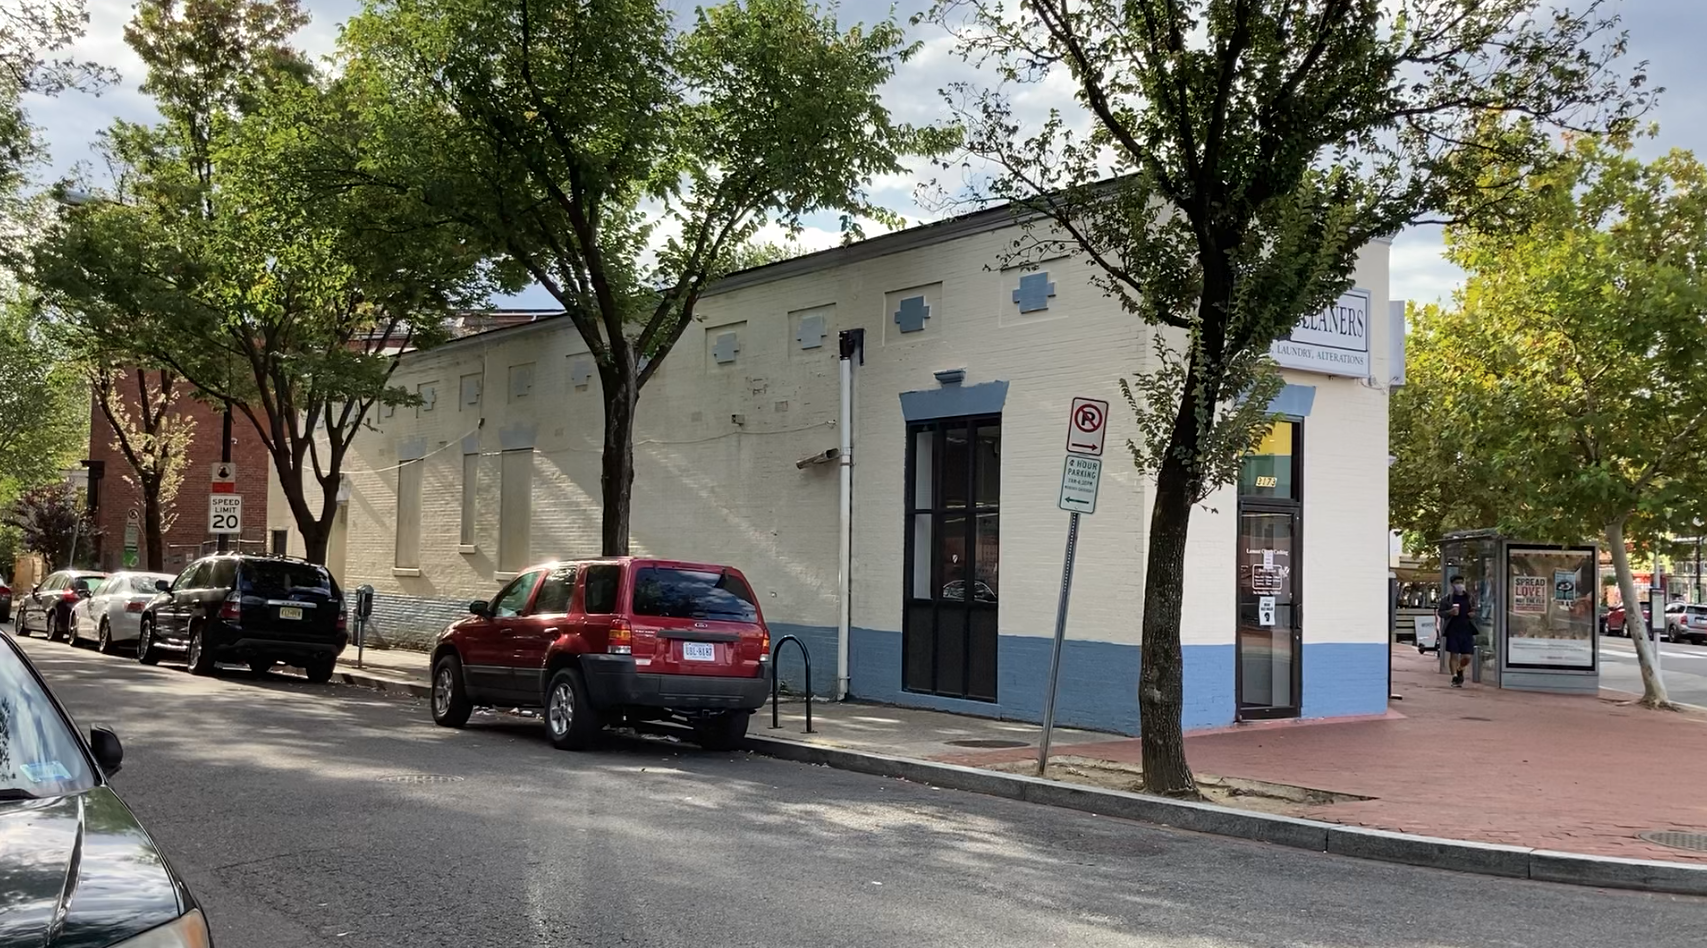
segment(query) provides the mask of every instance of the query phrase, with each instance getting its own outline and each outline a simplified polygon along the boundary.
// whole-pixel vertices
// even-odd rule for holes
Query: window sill
[[[474,554],[478,552],[477,546],[472,544],[465,545],[458,545],[457,550],[458,554]]]
[[[419,577],[422,571],[418,568],[409,568],[393,567],[392,572],[393,576],[410,577]]]
[[[493,579],[498,582],[507,582],[515,578],[519,574],[516,572],[507,572],[499,571],[493,573]]]

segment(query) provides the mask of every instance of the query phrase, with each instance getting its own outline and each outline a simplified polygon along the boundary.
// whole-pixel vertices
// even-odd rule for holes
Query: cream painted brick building
[[[737,565],[750,578],[774,632],[799,634],[811,647],[820,691],[835,674],[839,503],[836,464],[796,464],[838,445],[838,333],[864,330],[863,360],[855,370],[850,693],[862,698],[1030,720],[1040,715],[1068,515],[1057,508],[1069,405],[1079,395],[1112,403],[1097,513],[1083,518],[1058,717],[1059,722],[1135,733],[1139,627],[1149,494],[1123,447],[1135,429],[1116,382],[1147,368],[1152,333],[1092,286],[1085,263],[1057,258],[1025,273],[996,265],[1014,235],[1008,213],[997,209],[738,274],[715,288],[640,398],[632,528],[634,553]],[[474,336],[405,358],[395,380],[424,397],[423,406],[382,413],[352,451],[343,526],[331,558],[345,586],[374,585],[387,638],[420,643],[471,598],[490,598],[518,568],[538,561],[595,557],[599,550],[600,396],[590,354],[567,319],[552,319]],[[1367,352],[1350,377],[1287,369],[1288,389],[1276,406],[1295,421],[1303,456],[1284,478],[1297,503],[1227,487],[1193,514],[1184,591],[1187,727],[1222,726],[1238,717],[1379,714],[1387,703],[1387,513],[1388,245],[1367,247],[1356,273],[1363,314],[1334,325]],[[979,512],[959,508],[939,484],[935,515],[911,516],[907,478],[921,467],[963,471]],[[978,417],[963,450],[946,417]],[[1258,533],[1294,516],[1291,538]]]

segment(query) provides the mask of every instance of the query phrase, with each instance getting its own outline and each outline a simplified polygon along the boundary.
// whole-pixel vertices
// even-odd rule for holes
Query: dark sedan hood
[[[0,945],[51,948],[103,948],[176,918],[192,906],[189,896],[128,808],[109,788],[101,785],[83,793],[38,800],[0,802]]]

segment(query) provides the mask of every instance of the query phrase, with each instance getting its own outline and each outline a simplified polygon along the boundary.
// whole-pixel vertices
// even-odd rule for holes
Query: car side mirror
[[[163,580],[156,580],[154,584],[155,589],[160,592],[169,592],[171,587],[167,581]]]
[[[90,597],[90,587],[86,582],[80,581],[73,585],[73,594],[79,599],[84,599]]]
[[[122,744],[114,731],[105,727],[95,726],[90,731],[90,744],[96,761],[105,775],[110,777],[120,771],[123,758]]]
[[[469,603],[468,611],[475,616],[484,617],[489,617],[491,614],[490,604],[486,601],[476,600]]]

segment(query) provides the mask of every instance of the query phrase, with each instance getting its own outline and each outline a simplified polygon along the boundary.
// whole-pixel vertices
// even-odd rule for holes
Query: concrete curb
[[[430,698],[430,689],[428,685],[402,681],[367,673],[363,670],[345,670],[341,667],[334,672],[334,679],[345,684],[386,692],[407,694],[414,697],[423,698]]]
[[[886,777],[1187,830],[1352,857],[1479,874],[1568,884],[1688,895],[1707,896],[1707,865],[1604,857],[1437,838],[1245,811],[1214,805],[1083,786],[1027,776],[766,737],[747,737],[746,749],[770,757]]]

